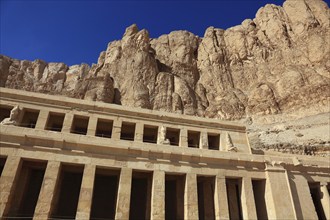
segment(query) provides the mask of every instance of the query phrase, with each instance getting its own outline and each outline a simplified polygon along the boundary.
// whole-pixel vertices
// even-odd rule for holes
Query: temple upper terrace
[[[220,151],[235,151],[243,153],[251,153],[245,129],[245,127],[236,123],[232,123],[216,120],[156,111],[144,109],[134,109],[113,104],[103,103],[35,93],[9,89],[1,88],[0,112],[0,121],[10,116],[10,112],[16,105],[19,109],[19,115],[15,124],[20,127],[25,127],[48,131],[66,133],[105,138],[138,142],[142,142],[148,144],[155,144],[213,150]]]
[[[15,126],[1,126],[1,142],[10,141],[14,138],[22,146],[35,146],[50,150],[59,149],[77,152],[87,152],[116,155],[130,155],[136,157],[154,157],[158,159],[207,163],[227,164],[229,162],[246,166],[254,166],[264,170],[266,161],[280,161],[287,164],[294,164],[292,155],[281,155],[278,159],[277,155],[254,155],[249,144],[245,126],[236,123],[158,111],[153,110],[132,108],[113,104],[97,102],[30,92],[4,88],[0,88],[0,121],[10,116],[10,112],[17,105],[20,112]],[[320,159],[316,161],[311,158],[300,157],[300,161],[309,166],[329,167],[327,161]]]

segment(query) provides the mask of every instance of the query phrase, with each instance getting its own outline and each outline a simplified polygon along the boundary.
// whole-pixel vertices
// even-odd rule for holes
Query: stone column
[[[265,198],[268,216],[269,219],[296,219],[293,203],[291,195],[291,191],[286,170],[279,164],[275,161],[272,166],[266,163],[266,179],[265,194]]]
[[[229,211],[227,195],[226,182],[226,181],[225,177],[216,176],[215,187],[215,217],[217,220],[224,219],[229,219]]]
[[[143,137],[144,127],[143,123],[139,122],[137,124],[136,122],[135,134],[134,141],[139,142],[143,142]]]
[[[90,218],[90,215],[92,203],[93,194],[94,182],[96,167],[95,165],[86,164],[84,170],[80,193],[79,198],[77,210],[76,217],[77,220],[85,220]]]
[[[115,120],[114,118],[113,124],[112,137],[110,137],[114,140],[120,140],[121,130],[122,121],[117,118]]]
[[[58,178],[60,171],[60,162],[56,161],[48,161],[47,167],[45,172],[43,181],[36,206],[33,220],[39,219],[42,220],[44,219],[48,219],[50,217],[52,210],[52,204],[58,180]]]
[[[160,125],[158,128],[157,139],[157,144],[162,144],[162,142],[164,141],[165,135],[165,131],[163,130],[165,130],[164,126]]]
[[[122,168],[121,170],[119,183],[117,201],[115,219],[118,220],[127,220],[129,219],[130,199],[131,192],[132,176],[132,169],[130,168]]]
[[[299,174],[295,175],[291,174],[291,176],[289,176],[290,185],[293,196],[293,199],[295,207],[297,218],[298,219],[318,219],[314,204],[312,198],[310,191],[309,186],[307,179],[303,175]]]
[[[87,135],[91,136],[95,136],[97,127],[97,123],[98,119],[96,116],[92,115],[91,115],[89,119],[87,131]]]
[[[188,132],[186,128],[181,128],[180,131],[180,141],[179,146],[182,147],[188,147]]]
[[[47,122],[48,118],[49,112],[48,110],[44,110],[44,109],[40,111],[39,114],[36,124],[35,130],[36,129],[44,130],[46,127]]]
[[[198,206],[198,200],[197,181],[197,175],[193,173],[187,173],[186,176],[185,186],[184,201],[184,219],[194,220],[195,219],[199,219]]]
[[[242,211],[243,219],[257,219],[257,215],[255,201],[253,190],[252,181],[250,177],[244,177],[242,178],[241,197]]]
[[[222,132],[220,135],[220,143],[219,150],[222,151],[226,151],[226,132]]]
[[[165,219],[165,171],[155,170],[153,173],[152,193],[151,202],[151,220],[156,220]]]
[[[200,140],[199,145],[200,147],[198,148],[203,149],[208,149],[209,145],[208,147],[208,135],[206,131],[202,131],[200,135]]]
[[[21,168],[21,163],[22,165],[20,158],[15,156],[9,156],[7,159],[4,167],[2,173],[0,180],[0,219],[1,219],[7,215],[10,208],[10,204],[13,197],[13,192],[16,185]]]
[[[170,145],[170,141],[166,138],[167,128],[163,125],[161,125],[161,127],[160,125],[158,129],[157,144],[164,145],[162,144]]]
[[[71,113],[66,113],[65,116],[62,129],[62,132],[66,133],[70,133],[71,132],[72,122],[73,124],[73,119],[74,115]]]
[[[321,198],[321,202],[326,218],[326,219],[330,219],[330,200],[329,193],[327,187],[327,183],[325,182],[321,182],[320,185]]]

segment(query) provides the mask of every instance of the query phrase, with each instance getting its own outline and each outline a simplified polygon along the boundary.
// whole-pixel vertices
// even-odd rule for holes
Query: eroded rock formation
[[[41,60],[30,61],[13,59],[3,55],[0,58],[0,86],[5,87],[59,95],[131,106],[227,120],[241,120],[247,124],[250,129],[252,142],[262,148],[267,148],[268,142],[259,137],[263,135],[259,125],[266,126],[270,130],[278,123],[282,123],[284,118],[288,121],[323,113],[328,115],[330,87],[330,14],[328,5],[321,0],[287,0],[282,7],[270,4],[259,9],[254,20],[246,19],[239,25],[226,30],[210,27],[205,31],[204,37],[199,37],[187,31],[175,31],[151,40],[146,30],[139,30],[135,24],[127,28],[121,40],[110,42],[106,50],[101,53],[97,63],[90,67],[86,64],[68,66],[62,63],[47,63]],[[314,141],[329,146],[329,136]],[[308,145],[309,139],[299,145],[303,148]],[[274,144],[283,144],[279,139]]]

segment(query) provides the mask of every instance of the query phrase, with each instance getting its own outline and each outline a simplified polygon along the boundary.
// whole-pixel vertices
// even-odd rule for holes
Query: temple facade
[[[145,219],[162,220],[185,219],[189,220],[234,219],[330,219],[330,166],[329,158],[262,152],[256,152],[250,147],[245,127],[239,124],[217,120],[142,109],[135,109],[117,105],[1,88],[0,95],[0,219],[97,219],[138,220]]]

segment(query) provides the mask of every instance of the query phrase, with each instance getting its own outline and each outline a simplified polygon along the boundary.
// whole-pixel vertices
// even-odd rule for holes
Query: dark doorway
[[[24,109],[23,112],[23,116],[21,121],[20,124],[21,127],[35,128],[39,115],[39,110],[28,109]]]
[[[133,141],[134,141],[135,131],[135,123],[123,122],[122,121],[121,134],[120,139],[124,140]]]
[[[95,220],[100,219],[114,219],[115,217],[116,204],[117,200],[118,188],[119,174],[119,170],[115,170],[99,169],[99,167],[96,171],[94,186],[93,197],[92,201],[91,214],[90,218]]]
[[[157,143],[158,129],[158,127],[156,126],[152,126],[144,125],[143,138],[143,142],[152,143]]]
[[[242,220],[243,218],[241,204],[241,180],[239,179],[226,179],[226,184],[228,200],[228,205],[229,209],[230,219],[237,220]]]
[[[188,147],[195,148],[199,148],[200,136],[200,132],[194,131],[188,131]]]
[[[1,176],[6,162],[6,158],[2,157],[0,157],[0,176]]]
[[[84,167],[83,166],[63,165],[60,173],[56,196],[53,213],[51,214],[52,218],[69,219],[75,219],[78,203],[81,185],[83,171]]]
[[[266,180],[252,180],[253,190],[256,208],[257,216],[258,219],[262,219],[267,220],[268,218],[267,210],[266,206],[265,197],[265,188]]]
[[[100,119],[98,119],[97,124],[96,133],[95,135],[99,137],[110,138],[111,138],[112,134],[113,122],[112,120]]]
[[[179,145],[180,130],[179,129],[171,128],[166,128],[166,140],[167,138],[170,142],[170,145],[179,146]]]
[[[132,185],[131,191],[130,206],[130,215],[129,219],[132,220],[137,220],[150,219],[151,196],[151,188],[152,174],[150,173],[137,172],[133,172]]]
[[[10,117],[10,113],[13,108],[14,107],[8,106],[2,106],[1,104],[0,109],[0,122],[4,120],[5,118],[9,118]]]
[[[13,193],[13,199],[11,203],[8,217],[27,219],[31,219],[32,220],[35,209],[38,199],[46,167],[47,162],[23,161],[22,166],[15,189]]]
[[[319,220],[326,220],[325,214],[322,206],[321,199],[320,183],[316,183],[318,182],[314,183],[309,183],[309,185],[310,191],[315,208],[317,215]]]
[[[209,149],[214,150],[219,150],[220,142],[220,135],[218,134],[214,134],[208,133],[208,143]]]
[[[168,220],[179,220],[184,219],[184,186],[185,176],[183,175],[166,175],[165,178],[165,219]]]
[[[48,118],[46,126],[46,128],[44,129],[54,131],[61,132],[63,125],[65,114],[63,113],[56,113],[50,112]]]
[[[210,220],[215,219],[214,198],[214,194],[215,178],[213,177],[207,177],[199,176],[197,177],[198,195],[198,204],[199,220]]]
[[[74,115],[74,116],[71,128],[71,133],[85,135],[87,134],[88,125],[89,121],[89,117],[84,116],[80,116]]]

